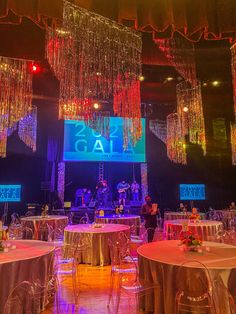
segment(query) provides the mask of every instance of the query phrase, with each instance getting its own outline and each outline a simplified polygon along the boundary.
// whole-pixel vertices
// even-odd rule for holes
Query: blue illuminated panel
[[[21,198],[21,185],[0,185],[0,202],[20,202]]]
[[[145,119],[142,119],[142,136],[141,138],[134,147],[129,146],[127,151],[123,151],[123,119],[118,117],[110,117],[110,139],[108,140],[100,134],[88,126],[82,121],[66,120],[64,124],[64,150],[63,157],[64,161],[96,161],[119,162],[146,162],[145,147]]]
[[[180,200],[205,200],[205,184],[181,184],[179,185],[180,195]]]

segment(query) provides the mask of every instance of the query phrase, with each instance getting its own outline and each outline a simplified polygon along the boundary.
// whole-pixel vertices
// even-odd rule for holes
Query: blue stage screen
[[[146,162],[145,147],[145,119],[142,119],[142,137],[136,144],[134,147],[129,146],[127,151],[123,151],[123,119],[119,117],[110,117],[110,139],[108,140],[91,128],[86,125],[83,121],[65,120],[64,125],[64,148],[63,157],[64,161],[83,161],[116,162]]]
[[[179,186],[180,196],[180,200],[205,200],[205,184],[180,184]]]
[[[21,185],[0,185],[0,202],[20,202],[21,200]]]

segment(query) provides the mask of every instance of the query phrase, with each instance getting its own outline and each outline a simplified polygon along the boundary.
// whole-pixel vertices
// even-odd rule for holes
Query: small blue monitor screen
[[[20,202],[21,200],[21,185],[0,185],[0,202]]]
[[[206,199],[205,194],[205,184],[180,184],[179,186],[180,196],[180,200],[204,200]]]
[[[105,161],[110,162],[146,162],[145,146],[145,119],[141,119],[142,123],[142,135],[141,137],[134,147],[129,145],[127,150],[123,150],[123,132],[124,122],[123,118],[117,117],[110,117],[109,121],[110,129],[109,140],[93,129],[86,125],[84,121],[65,120],[64,125],[64,148],[63,157],[64,161],[94,161],[101,162]]]

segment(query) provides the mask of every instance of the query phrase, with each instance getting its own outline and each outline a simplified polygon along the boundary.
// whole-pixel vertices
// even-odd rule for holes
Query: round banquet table
[[[130,227],[126,225],[116,224],[107,224],[101,225],[101,228],[95,228],[93,224],[79,224],[69,226],[64,229],[64,244],[76,244],[78,241],[83,239],[83,236],[89,236],[91,242],[91,246],[86,251],[81,253],[80,258],[80,262],[83,263],[90,264],[94,266],[99,265],[103,266],[111,263],[109,246],[108,245],[108,239],[115,241],[119,235],[120,232],[124,232],[129,238],[130,234]]]
[[[217,221],[201,220],[198,222],[192,222],[188,220],[185,220],[182,219],[178,220],[168,220],[164,222],[164,231],[168,238],[168,234],[175,233],[173,234],[177,235],[181,232],[183,223],[188,223],[188,227],[190,231],[194,234],[199,236],[202,240],[211,240],[217,232],[221,230],[223,226],[222,222]]]
[[[193,213],[189,212],[185,212],[187,213],[179,212],[165,212],[164,215],[164,220],[172,220],[181,219],[185,219]],[[205,213],[201,213],[201,212],[197,214],[200,214],[202,220],[203,219],[205,218]]]
[[[33,231],[33,238],[36,240],[40,239],[41,237],[39,230],[43,227],[47,225],[49,225],[54,231],[56,228],[60,228],[63,232],[64,228],[68,225],[68,216],[51,215],[49,216],[33,216],[25,217],[21,218],[21,223],[23,227],[27,227],[32,229]],[[45,241],[47,239],[47,235],[43,235]],[[24,234],[23,232],[23,236],[24,238]]]
[[[170,240],[168,241],[162,241],[154,242],[143,245],[138,248],[139,270],[140,281],[149,285],[153,285],[154,283],[160,287],[159,289],[155,289],[152,294],[141,300],[142,304],[141,305],[146,311],[150,311],[156,314],[160,314],[175,313],[175,298],[177,290],[177,280],[176,280],[179,268],[186,261],[196,260],[204,264],[209,271],[211,281],[220,276],[226,288],[228,284],[230,291],[235,290],[236,274],[236,247],[234,246],[213,242],[205,242],[204,246],[208,246],[209,252],[203,249],[203,253],[185,251],[181,251],[178,245],[180,240]],[[224,298],[224,292],[216,287],[213,289],[214,295],[214,299],[217,303],[217,314],[230,314],[229,306],[226,298]],[[192,267],[186,267],[186,273],[180,273],[184,276],[181,280],[189,277],[187,275],[188,271],[193,271]],[[199,265],[193,267],[199,268]]]
[[[100,216],[96,216],[95,222],[98,223],[108,223],[128,225],[134,227],[134,234],[137,235],[139,234],[139,230],[141,222],[141,219],[139,215],[126,214],[120,215],[110,214],[106,214],[108,215]]]
[[[10,241],[6,241],[16,246],[16,249],[11,250],[11,249],[7,252],[0,252],[0,280],[1,284],[0,303],[0,313],[3,313],[4,306],[6,302],[8,297],[13,289],[23,281],[27,281],[31,282],[36,281],[40,282],[40,285],[45,286],[48,275],[52,274],[53,268],[54,252],[54,248],[51,244],[44,242],[40,241],[28,240],[12,240]],[[12,308],[11,314],[20,313],[16,308]],[[36,313],[40,313],[40,310]]]

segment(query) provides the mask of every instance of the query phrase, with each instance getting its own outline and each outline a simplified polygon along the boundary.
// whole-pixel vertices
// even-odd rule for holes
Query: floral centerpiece
[[[190,216],[189,217],[190,220],[192,221],[196,221],[197,222],[201,220],[201,217],[197,210],[197,208],[192,208],[192,212]]]
[[[183,248],[183,250],[197,251],[201,248],[202,244],[202,240],[197,236],[193,234],[190,230],[186,231],[182,231],[180,234],[180,244]]]
[[[182,230],[180,233],[180,242],[181,250],[197,251],[201,251],[202,241],[199,237],[195,235],[189,230],[187,222],[183,222],[182,225]]]

